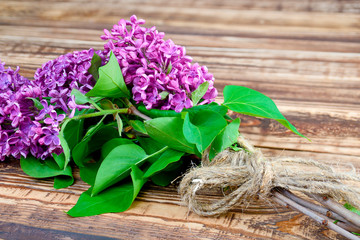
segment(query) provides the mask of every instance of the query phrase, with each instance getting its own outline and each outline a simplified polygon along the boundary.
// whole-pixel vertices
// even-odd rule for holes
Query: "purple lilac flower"
[[[14,132],[8,139],[8,143],[10,147],[10,153],[13,157],[18,158],[19,158],[22,156],[26,157],[29,151],[30,141],[30,140],[23,132],[18,130],[19,131]]]
[[[58,113],[54,110],[53,110],[49,113],[50,117],[46,118],[43,122],[49,125],[50,125],[55,128],[59,127],[59,124],[64,120],[65,116],[65,114],[56,114]]]
[[[88,50],[76,51],[60,56],[43,64],[41,68],[37,69],[34,78],[34,83],[39,86],[40,86],[43,92],[43,97],[51,97],[51,104],[55,103],[55,108],[60,108],[66,113],[67,113],[74,108],[68,109],[72,89],[77,89],[84,94],[91,90],[95,84],[95,80],[93,79],[92,75],[88,73],[88,70],[91,65],[91,60],[95,52],[92,48]],[[103,63],[105,62],[106,58],[101,51],[95,51],[103,59]]]
[[[45,159],[53,153],[59,154],[63,151],[58,137],[59,131],[59,125],[66,115],[56,113],[55,109],[61,109],[71,117],[75,114],[75,109],[87,108],[90,106],[76,104],[74,96],[70,96],[71,90],[75,88],[84,94],[91,90],[95,83],[94,79],[88,72],[94,51],[90,49],[66,54],[44,64],[35,72],[34,81],[30,81],[19,74],[19,66],[14,70],[10,68],[5,69],[5,63],[0,62],[0,160],[4,160],[6,156],[12,156],[16,158],[25,157],[30,153],[35,157]],[[104,51],[95,52],[102,58],[102,65],[106,62],[110,51],[113,51],[119,62],[126,84],[131,87],[134,100],[138,103],[142,102],[148,108],[173,109],[178,112],[185,108],[189,108],[193,106],[190,96],[204,81],[209,82],[209,88],[200,104],[206,104],[214,101],[218,91],[214,87],[214,76],[208,72],[207,68],[196,63],[191,65],[192,59],[186,55],[185,48],[174,44],[172,40],[164,40],[164,33],[157,31],[155,27],[147,28],[140,26],[146,22],[133,16],[127,21],[123,19],[114,25],[112,31],[104,30],[105,35],[100,37],[104,40],[108,40],[104,47]],[[56,106],[50,105],[45,99],[41,100],[43,110],[38,110],[30,98],[41,98],[51,97],[50,103]]]
[[[58,146],[60,145],[60,141],[58,137],[59,132],[57,129],[53,129],[44,127],[42,130],[42,131],[44,135],[43,137],[39,139],[39,142],[44,145],[50,146],[53,145]]]
[[[19,74],[19,67],[14,70],[10,68],[5,69],[5,63],[0,62],[0,121],[1,125],[0,130],[0,160],[4,160],[7,157],[11,156],[15,158],[26,157],[30,153],[35,157],[44,159],[48,157],[53,153],[60,154],[62,151],[58,138],[54,133],[59,131],[58,127],[59,123],[63,120],[64,116],[55,113],[53,106],[49,106],[45,100],[40,101],[44,105],[44,109],[40,111],[35,107],[33,102],[30,98],[42,98],[42,89],[31,81],[25,78]],[[48,114],[51,120],[48,120]],[[49,142],[49,137],[52,140]],[[41,141],[45,139],[48,141]]]
[[[197,89],[199,85],[206,81],[209,81],[209,88],[200,104],[206,104],[212,102],[217,95],[217,90],[213,87],[214,79],[213,75],[209,73],[207,68],[196,63],[192,65],[191,63],[192,59],[186,55],[185,48],[175,44],[172,40],[164,40],[164,33],[157,31],[155,27],[147,28],[140,26],[146,22],[141,19],[138,20],[136,16],[132,16],[129,21],[122,19],[110,31],[105,29],[101,39],[108,40],[104,47],[104,54],[108,54],[111,51],[115,54],[122,70],[126,84],[132,88],[133,98],[137,103],[142,102],[148,108],[173,109],[178,112],[185,108],[189,108],[193,106],[190,96],[193,91]],[[168,96],[163,100],[160,95],[163,92],[167,92]]]
[[[10,147],[8,141],[8,136],[6,132],[4,131],[0,131],[0,161],[4,161],[6,154],[4,154],[8,152]]]
[[[76,104],[75,100],[75,96],[73,95],[72,94],[68,103],[69,108],[72,109],[71,112],[68,117],[70,118],[74,117],[75,113],[76,110],[87,109],[88,109],[92,106],[86,105],[82,105]]]
[[[61,109],[73,116],[75,109],[84,108],[89,106],[81,106],[73,104],[73,100],[70,96],[71,90],[75,88],[84,93],[88,92],[94,85],[95,81],[88,72],[94,52],[91,48],[90,50],[78,51],[61,56],[44,64],[35,72],[34,81],[30,81],[19,74],[19,66],[14,71],[11,68],[5,69],[5,63],[0,62],[0,121],[1,125],[0,132],[0,160],[4,160],[6,156],[11,156],[15,158],[25,157],[30,153],[35,157],[44,159],[48,157],[53,153],[60,154],[62,150],[58,136],[60,123],[64,120],[65,114],[59,114],[54,110]],[[40,98],[43,109],[39,110],[35,107],[33,102],[30,98]],[[51,97],[50,102],[51,106],[43,97]],[[99,50],[97,54],[101,56],[105,62],[105,58]]]
[[[36,117],[35,115],[35,120],[40,120],[42,119],[48,114],[52,111],[54,110],[54,106],[53,105],[49,105],[47,101],[43,99],[43,100],[40,101],[41,105],[42,103],[43,109],[42,108]]]

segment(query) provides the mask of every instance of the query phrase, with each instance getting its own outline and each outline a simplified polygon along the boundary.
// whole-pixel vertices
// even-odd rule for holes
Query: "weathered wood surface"
[[[273,121],[242,116],[241,131],[268,155],[286,155],[312,158],[345,169],[349,162],[360,170],[360,2],[355,0],[341,1],[324,0],[302,1],[292,0],[288,1],[274,0],[263,1],[241,0],[208,1],[200,0],[171,1],[155,0],[120,1],[70,0],[0,0],[0,59],[13,67],[20,64],[22,74],[31,79],[35,70],[45,62],[67,52],[91,48],[100,49],[104,43],[99,38],[103,28],[109,28],[121,18],[129,18],[133,13],[147,20],[147,26],[155,25],[177,44],[186,45],[188,53],[199,63],[207,65],[216,78],[216,87],[221,90],[226,84],[243,85],[260,91],[273,98],[283,113],[301,132],[313,141],[308,142],[289,132]],[[54,190],[51,181],[33,179],[23,174],[17,161],[0,163],[0,238],[7,239],[238,239],[344,239],[335,233],[319,226],[307,217],[276,205],[269,206],[262,202],[255,203],[244,210],[240,206],[224,216],[213,218],[203,218],[187,212],[186,207],[181,206],[175,185],[163,188],[147,184],[130,210],[121,213],[73,219],[64,213],[75,204],[80,193],[87,189],[87,185],[78,179],[74,185],[66,189]]]

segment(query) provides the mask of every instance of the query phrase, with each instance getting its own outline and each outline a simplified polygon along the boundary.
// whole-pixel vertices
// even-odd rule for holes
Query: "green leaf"
[[[119,115],[120,114],[116,114],[115,118],[116,118],[118,132],[120,137],[121,137],[123,129],[123,123]]]
[[[144,105],[140,105],[137,107],[139,111],[148,116],[152,118],[165,117],[180,117],[181,115],[180,113],[176,112],[173,110],[167,110],[153,109],[147,110]]]
[[[38,110],[42,110],[44,107],[37,98],[26,97],[28,98],[26,99],[29,99],[33,101],[34,105]]]
[[[161,172],[151,177],[151,181],[156,185],[164,187],[168,186],[177,176],[178,178],[178,173],[170,172],[172,173],[167,172],[165,173]]]
[[[83,167],[83,159],[87,156],[92,152],[96,151],[98,149],[93,148],[89,148],[89,143],[91,140],[93,135],[97,132],[104,126],[103,121],[104,120],[106,116],[105,116],[101,118],[96,125],[90,127],[85,134],[83,138],[79,143],[75,145],[72,152],[72,156],[75,163],[77,165],[80,167]]]
[[[140,146],[133,144],[127,144],[125,145],[121,145],[116,147],[106,156],[101,165],[96,176],[94,187],[92,191],[92,195],[95,195],[112,185],[122,180],[129,175],[131,166],[141,163],[147,156],[144,150]]]
[[[226,86],[224,89],[224,101],[223,105],[233,111],[244,114],[252,116],[274,119],[276,120],[289,129],[300,136],[306,138],[282,115],[273,101],[268,97],[257,91],[241,86]]]
[[[170,164],[179,160],[184,154],[184,152],[180,152],[172,149],[168,149],[148,168],[144,175],[145,179],[146,178],[150,177],[156,173],[161,171],[167,167]]]
[[[52,156],[54,160],[57,164],[57,167],[61,168],[59,169],[64,169],[65,165],[65,157],[64,153],[62,153],[58,155],[54,153],[53,152]]]
[[[69,176],[72,175],[71,169],[70,165],[64,169],[50,167],[49,165],[44,162],[49,161],[53,160],[51,159],[41,160],[36,158],[32,156],[30,156],[26,158],[21,157],[20,163],[22,170],[28,175],[32,177],[39,178],[45,178],[52,177],[60,175],[65,175]]]
[[[104,143],[113,138],[119,137],[118,133],[114,124],[117,123],[112,123],[105,125],[102,123],[95,128],[91,128],[81,142],[80,142],[73,148],[72,155],[73,159],[77,166],[83,167],[87,156],[92,153],[98,150],[102,147]]]
[[[86,96],[77,89],[74,88],[73,90],[72,88],[71,95],[74,95],[76,104],[80,104],[81,105],[91,102],[91,98]]]
[[[64,135],[64,137],[71,151],[75,146],[75,145],[79,143],[82,137],[83,131],[84,120],[82,119],[78,120],[71,120],[65,127],[63,131]]]
[[[189,112],[191,116],[201,111],[207,110],[216,112],[220,114],[220,115],[224,117],[226,114],[228,110],[227,108],[215,102],[213,102],[209,104],[195,106],[191,108],[187,109],[183,109],[183,112]]]
[[[145,151],[148,155],[150,155],[158,151],[166,146],[166,144],[164,144],[154,140],[154,139],[147,137],[138,137],[137,140],[138,140],[140,145]]]
[[[143,173],[140,169],[140,168],[135,165],[131,167],[131,177],[133,184],[134,189],[133,194],[132,202],[133,202],[140,191],[143,185],[146,183],[147,180],[148,179],[143,177]],[[130,204],[131,206],[131,203]]]
[[[356,214],[360,215],[360,210],[359,210],[351,205],[352,204],[346,203],[345,202],[344,207],[352,212],[356,213]]]
[[[96,102],[94,103],[98,102],[104,98],[102,97],[91,97],[90,99],[94,102]]]
[[[151,177],[151,181],[155,184],[161,186],[168,186],[173,180],[177,178],[182,171],[185,171],[185,167],[181,159],[180,161],[174,162],[168,165],[165,169],[160,172],[157,173]]]
[[[167,76],[171,71],[172,69],[172,65],[170,61],[169,60],[169,64],[167,70],[167,74],[166,72]]]
[[[182,129],[184,122],[181,118],[177,117],[159,117],[145,122],[145,127],[150,137],[157,141],[170,147],[176,150],[188,153],[195,153],[195,145],[187,141],[183,133],[180,129]]]
[[[169,94],[170,93],[166,91],[162,91],[159,95],[160,95],[161,99],[162,100],[166,99],[166,98]]]
[[[93,148],[99,149],[105,142],[112,139],[112,138],[116,138],[119,137],[119,136],[116,130],[117,128],[116,124],[115,122],[111,122],[98,128],[96,132],[92,132],[91,135],[87,135],[87,138],[91,138],[91,140],[89,143],[90,147]]]
[[[103,121],[106,117],[107,116],[103,116],[97,123],[97,124],[90,127],[89,128],[85,134],[83,138],[83,140],[87,138],[92,136],[93,135],[104,125]]]
[[[95,196],[91,197],[92,188],[89,189],[81,195],[76,205],[66,213],[73,217],[78,217],[91,216],[105,213],[116,212],[122,212],[127,210],[131,205],[135,199],[139,192],[141,188],[147,180],[142,177],[142,173],[140,169],[133,165],[131,174],[132,182],[123,183],[123,184],[114,186],[105,190],[99,194]]]
[[[98,161],[94,162],[85,163],[84,166],[85,167],[80,167],[80,176],[82,180],[92,186],[94,185],[95,180],[97,172],[100,166],[102,161]],[[90,160],[89,158],[88,160]]]
[[[151,138],[145,137],[138,137],[137,139],[140,145],[145,151],[148,154],[146,155],[151,155],[160,150],[167,146],[166,145],[158,142]],[[158,156],[152,156],[154,157],[149,157],[147,160],[147,162],[151,163],[155,162],[158,158]]]
[[[75,103],[78,104],[82,105],[88,103],[92,104],[97,110],[101,110],[101,108],[95,103],[98,101],[102,99],[102,97],[95,97],[91,98],[87,96],[82,93],[77,89],[73,89],[71,92],[71,96],[72,94],[75,98]],[[82,111],[88,110],[90,109],[84,109]],[[81,111],[79,112],[81,113]],[[75,115],[76,117],[76,114]]]
[[[56,170],[61,170],[64,168],[59,168],[59,167],[56,161],[53,160],[55,159],[48,158],[48,159],[40,161],[40,163],[44,163],[49,167]]]
[[[107,64],[99,68],[99,78],[95,85],[85,96],[92,97],[123,97],[130,98],[130,93],[124,81],[122,73],[117,59],[113,53],[111,53],[109,61]]]
[[[68,187],[73,184],[74,180],[75,179],[71,176],[59,175],[61,176],[55,176],[54,179],[54,187],[55,189],[59,189]]]
[[[143,121],[137,120],[131,120],[130,119],[129,124],[135,131],[145,134],[147,134],[147,132]]]
[[[53,156],[59,167],[62,169],[66,168],[67,165],[70,161],[71,151],[74,147],[80,140],[82,134],[83,128],[83,120],[76,120],[68,119],[61,125],[61,129],[60,132],[58,136],[60,140],[62,148],[63,148],[63,153],[59,155],[53,154]]]
[[[70,119],[66,119],[61,126],[61,129],[59,133],[58,137],[60,141],[62,149],[63,149],[64,157],[64,169],[65,169],[70,161],[71,153],[71,151],[67,141],[64,135],[64,132],[68,123],[72,120]]]
[[[213,111],[205,110],[200,111],[192,116],[188,113],[186,114],[183,127],[183,133],[186,139],[191,143],[196,144],[198,150],[201,154],[207,147],[209,147],[211,143],[220,132],[227,124],[225,119],[219,114]]]
[[[235,144],[233,145],[231,145],[230,148],[234,151],[239,152],[237,151],[243,150],[243,149],[239,147]]]
[[[115,148],[121,145],[127,145],[132,144],[130,145],[135,145],[131,140],[124,138],[114,138],[108,141],[102,146],[101,151],[101,159],[105,159],[108,154]]]
[[[206,81],[200,85],[194,92],[193,91],[191,97],[193,104],[193,106],[196,106],[201,99],[206,93],[209,87],[209,83],[210,82]]]
[[[112,103],[109,99],[105,98],[106,99],[103,99],[100,101],[100,105],[102,109],[106,110],[110,109],[114,109],[115,108],[113,102]]]
[[[210,154],[210,159],[211,159],[217,154],[234,144],[236,142],[239,135],[239,131],[238,131],[240,124],[240,119],[238,118],[234,120],[223,129],[216,137],[211,145]]]
[[[54,187],[55,189],[66,187],[72,184],[74,180],[72,174],[71,166],[67,166],[64,170],[63,168],[60,169],[57,164],[53,159],[40,160],[32,156],[28,156],[30,157],[20,159],[20,164],[23,171],[28,175],[35,178],[46,178],[51,177],[62,176],[54,181]]]
[[[89,69],[88,68],[88,72],[92,75],[96,82],[99,78],[99,74],[98,70],[102,63],[102,60],[100,56],[95,53],[94,53],[91,61],[91,65]]]

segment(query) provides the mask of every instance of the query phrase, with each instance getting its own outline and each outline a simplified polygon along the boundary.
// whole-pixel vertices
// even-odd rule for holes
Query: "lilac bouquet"
[[[128,20],[121,19],[110,31],[105,29],[101,39],[106,41],[104,49],[96,51],[92,49],[68,53],[46,63],[36,71],[32,82],[18,74],[19,70],[6,69],[4,63],[0,63],[0,139],[0,160],[10,157],[20,160],[23,171],[29,175],[38,178],[54,177],[54,188],[67,187],[73,183],[72,168],[79,167],[81,179],[90,185],[89,189],[81,195],[76,205],[66,213],[74,217],[124,211],[130,207],[144,183],[150,180],[155,184],[163,186],[167,185],[187,168],[188,159],[197,160],[206,152],[212,158],[227,148],[238,149],[237,139],[239,135],[240,118],[233,119],[227,114],[228,110],[253,116],[275,119],[298,135],[303,136],[286,119],[279,111],[271,99],[254,90],[239,86],[226,86],[224,90],[224,101],[221,105],[214,101],[217,95],[213,76],[206,67],[192,62],[184,47],[177,45],[154,27],[147,28],[142,25],[146,22],[133,16]]]

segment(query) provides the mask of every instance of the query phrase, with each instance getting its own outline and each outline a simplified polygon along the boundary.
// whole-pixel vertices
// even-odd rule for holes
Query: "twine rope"
[[[356,173],[355,167],[351,172],[336,172],[330,167],[310,159],[293,158],[289,157],[269,158],[265,158],[259,149],[255,149],[244,137],[240,136],[237,141],[242,148],[239,152],[227,149],[217,155],[213,160],[209,161],[209,153],[208,151],[203,154],[202,163],[200,167],[192,168],[183,178],[179,187],[179,192],[183,200],[189,208],[191,210],[199,215],[206,216],[219,215],[228,211],[236,204],[246,204],[257,198],[268,199],[272,196],[271,192],[274,188],[279,187],[292,191],[298,191],[309,195],[316,194],[330,197],[337,201],[346,201],[356,208],[360,209],[360,192],[359,188],[355,186],[360,184],[360,178]],[[230,190],[230,193],[224,193],[224,196],[211,202],[198,200],[198,195],[199,191],[207,191],[211,189]]]

